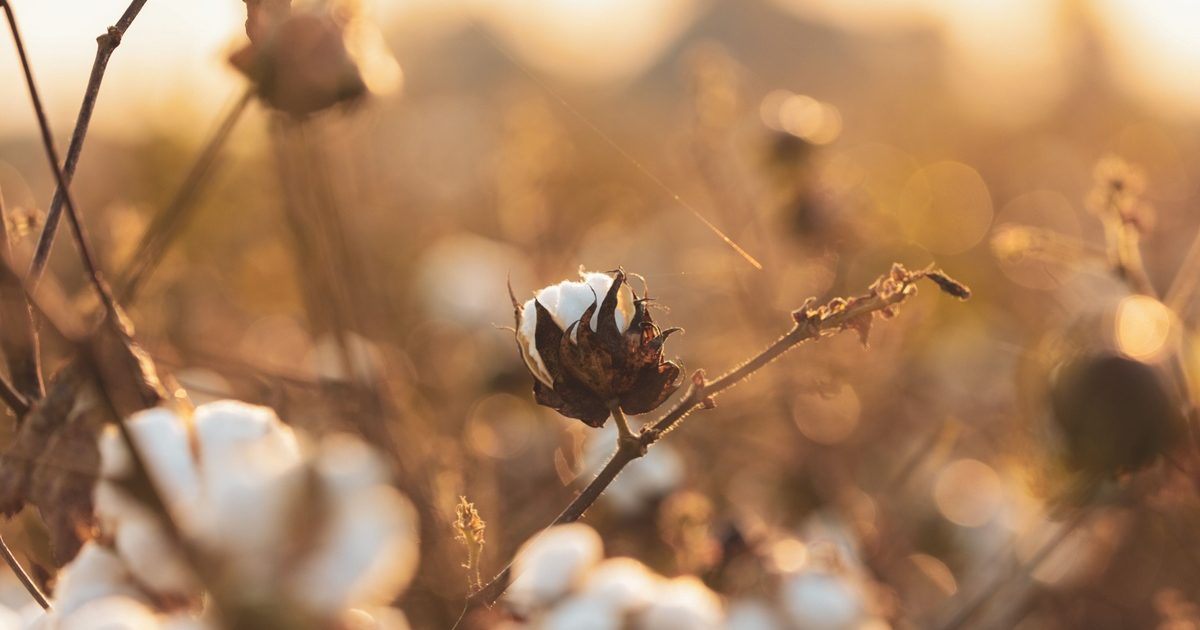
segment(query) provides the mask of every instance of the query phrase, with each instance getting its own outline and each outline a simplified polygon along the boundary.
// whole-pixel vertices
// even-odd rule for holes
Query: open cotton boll
[[[655,598],[657,589],[662,582],[662,578],[648,569],[640,562],[632,558],[624,557],[605,559],[587,575],[582,592],[587,597],[604,601],[616,608],[625,611],[639,609],[647,605]]]
[[[604,599],[586,596],[573,596],[554,607],[541,621],[537,626],[537,630],[623,630],[623,611]]]
[[[416,510],[409,501],[393,488],[387,485],[387,469],[382,460],[362,442],[347,435],[331,435],[322,440],[314,465],[322,486],[322,495],[327,502],[325,528],[306,564],[298,570],[296,584],[298,598],[328,612],[348,606],[369,606],[387,604],[405,588],[415,572],[418,558],[418,528]]]
[[[116,530],[114,538],[114,546],[125,566],[135,580],[157,593],[176,595],[187,595],[197,591],[199,587],[189,566],[174,542],[170,539],[158,518],[148,513],[142,516],[124,519]]]
[[[533,298],[524,303],[518,333],[522,351],[532,372],[545,384],[552,385],[552,381],[536,348],[535,335],[537,316],[535,300],[543,306],[562,330],[579,321],[586,310],[594,303],[599,304],[612,286],[614,279],[606,273],[581,272],[582,281],[566,281],[540,289]],[[618,331],[625,332],[633,318],[633,291],[626,285],[619,290],[615,315]],[[598,330],[599,314],[598,308],[589,321],[592,331]]]
[[[20,613],[0,604],[0,630],[19,630],[24,627],[25,623]]]
[[[161,406],[136,413],[125,421],[131,438],[157,489],[163,496],[179,502],[195,498],[199,483],[192,457],[188,423],[171,410]],[[98,447],[101,455],[101,477],[108,479],[123,479],[133,475],[133,461],[127,449],[125,439],[117,428],[109,426],[101,436]]]
[[[781,597],[783,609],[794,624],[803,628],[815,630],[851,630],[857,628],[866,618],[866,609],[862,591],[856,583],[844,576],[814,570],[795,574],[785,578],[781,588]]]
[[[571,591],[582,579],[586,572],[599,562],[603,553],[603,543],[598,534],[591,528],[583,524],[576,523],[551,527],[525,543],[517,552],[513,571],[514,579],[506,594],[506,600],[518,613],[527,614],[533,610],[547,606]]]
[[[636,627],[640,630],[718,630],[721,626],[723,617],[721,601],[717,595],[694,576],[683,576],[666,581],[658,588],[654,601],[638,617]]]
[[[142,602],[132,598],[120,596],[111,596],[90,601],[76,610],[68,614],[58,613],[58,622],[52,626],[57,630],[160,630],[160,620],[155,611]]]
[[[53,594],[55,611],[59,614],[68,614],[80,608],[89,601],[111,596],[138,597],[142,592],[132,580],[122,560],[112,551],[94,542],[88,542],[82,548],[73,561],[64,567],[59,573]]]
[[[728,607],[723,630],[786,630],[788,626],[784,622],[770,606],[763,602],[755,600],[737,601]]]

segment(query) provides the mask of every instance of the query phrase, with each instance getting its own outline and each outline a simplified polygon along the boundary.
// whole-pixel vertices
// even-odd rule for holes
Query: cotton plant
[[[772,591],[764,597],[724,598],[695,576],[684,575],[671,578],[659,574],[633,558],[621,557],[604,558],[602,539],[591,527],[578,523],[553,527],[527,541],[518,551],[514,563],[514,579],[502,602],[513,618],[510,630],[857,630],[863,628],[887,629],[873,594],[879,587],[838,545],[823,545],[821,540],[807,541],[812,551],[801,564],[771,574]]]
[[[913,271],[896,262],[860,295],[834,298],[822,304],[812,297],[791,314],[792,328],[758,353],[711,381],[701,369],[682,379],[682,367],[664,357],[664,343],[678,328],[661,329],[650,314],[650,297],[634,292],[623,270],[604,273],[580,271],[580,279],[546,286],[522,303],[509,286],[515,321],[513,331],[518,351],[532,377],[534,401],[598,430],[614,419],[617,446],[592,479],[550,524],[552,528],[576,523],[607,490],[622,503],[618,481],[633,470],[632,464],[661,450],[660,441],[694,411],[715,408],[717,396],[800,344],[852,329],[865,345],[875,320],[895,317],[900,304],[916,294],[918,282],[928,280],[943,292],[961,300],[970,299],[970,289],[934,267]],[[511,586],[517,593],[509,597],[518,614],[534,610],[533,624],[547,623],[532,603],[550,599],[529,586],[531,568],[540,564],[517,560],[485,583],[474,579],[456,629],[478,608],[494,605]],[[544,536],[575,551],[564,555],[575,559],[568,579],[547,580],[559,598],[570,591],[597,556],[587,534],[555,535],[545,532],[526,545],[526,555],[537,549]],[[648,466],[649,474],[627,486],[630,505],[670,490],[675,482],[675,465]],[[706,627],[715,598],[683,596],[700,585],[674,583],[671,601],[693,603],[694,627]],[[657,419],[639,424],[626,418],[655,411],[686,384],[685,392]],[[582,610],[591,604],[575,600],[572,610]],[[593,453],[593,467],[600,458]],[[662,619],[680,617],[668,613]]]
[[[54,592],[52,608],[39,622],[38,628],[161,628],[260,627],[264,624],[303,627],[403,628],[402,615],[385,607],[405,589],[417,566],[416,513],[409,501],[388,484],[388,468],[364,442],[346,435],[331,435],[317,441],[283,424],[271,409],[234,401],[220,401],[201,405],[192,411],[158,406],[125,419],[126,435],[111,426],[100,436],[101,472],[94,496],[99,533],[61,573]],[[92,624],[110,609],[137,621],[114,626]],[[137,482],[140,468],[149,479],[151,488]],[[160,506],[146,499],[147,491],[162,499]]]

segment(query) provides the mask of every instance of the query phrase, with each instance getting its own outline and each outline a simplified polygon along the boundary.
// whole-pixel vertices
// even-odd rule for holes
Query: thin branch
[[[0,536],[0,555],[3,555],[5,561],[21,583],[39,605],[45,610],[51,610],[51,606],[48,600],[21,565],[4,540]]]
[[[752,374],[803,342],[854,328],[864,339],[875,314],[894,315],[893,308],[916,292],[916,282],[927,278],[944,291],[961,299],[969,298],[970,290],[938,270],[928,269],[913,272],[896,263],[889,274],[879,278],[865,295],[847,299],[838,298],[819,308],[812,299],[792,315],[796,326],[757,355],[713,381],[706,381],[702,371],[697,371],[687,392],[674,407],[657,421],[637,434],[619,438],[617,451],[591,482],[553,521],[549,527],[578,521],[618,475],[629,463],[645,454],[648,448],[677,426],[685,417],[698,408],[712,408],[717,395],[743,381]],[[509,586],[512,569],[511,562],[485,586],[468,597],[456,627],[461,624],[469,611],[480,606],[492,606]]]
[[[27,414],[30,409],[30,404],[5,377],[0,376],[0,398],[13,412],[18,418],[22,418]]]
[[[133,0],[115,25],[108,28],[106,32],[97,38],[97,51],[62,169],[64,178],[58,184],[37,243],[28,275],[28,285],[32,288],[37,286],[49,258],[60,219],[66,190],[64,184],[69,185],[73,178],[96,103],[103,78],[110,58],[147,0]]]
[[[219,154],[253,97],[253,90],[247,89],[222,119],[214,133],[196,159],[180,187],[167,207],[156,216],[141,238],[138,247],[118,282],[120,299],[127,303],[135,299],[137,292],[161,261],[173,239],[188,222],[197,194],[210,173]]]
[[[62,190],[71,226],[83,264],[110,318],[115,322],[117,310],[116,304],[96,264],[95,259],[87,240],[77,208],[62,171],[59,167],[60,163],[43,105],[37,90],[32,68],[27,55],[16,19],[11,6],[11,0],[0,0],[0,5],[4,10],[22,67],[30,97],[37,117],[45,152],[57,185]]]

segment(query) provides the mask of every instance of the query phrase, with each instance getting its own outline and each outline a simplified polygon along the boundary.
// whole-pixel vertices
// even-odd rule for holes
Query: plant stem
[[[138,247],[118,282],[120,299],[128,303],[135,299],[138,291],[165,255],[171,241],[185,225],[197,194],[205,180],[224,145],[252,99],[254,91],[247,89],[224,116],[212,136],[196,159],[180,187],[167,207],[156,216],[141,238]]]
[[[0,0],[0,6],[3,7],[18,54],[34,110],[38,121],[45,152],[57,185],[62,190],[70,223],[83,264],[111,320],[116,321],[117,306],[96,264],[94,256],[86,238],[76,205],[62,171],[59,167],[60,163],[43,105],[37,90],[32,70],[11,4],[11,0]]]
[[[48,260],[61,216],[66,190],[64,184],[69,185],[73,178],[97,99],[102,81],[111,55],[120,44],[123,36],[138,14],[147,0],[133,0],[115,25],[108,28],[106,32],[97,38],[97,51],[62,169],[63,181],[59,182],[46,217],[45,223],[36,246],[34,255],[27,278],[31,290],[37,286]]]
[[[46,597],[23,568],[2,537],[0,537],[0,555],[3,555],[5,561],[21,583],[39,605],[45,610],[51,610],[51,605]]]
[[[938,271],[931,269],[911,272],[899,265],[894,265],[891,273],[878,279],[868,294],[849,300],[837,300],[818,308],[810,308],[808,304],[792,314],[797,323],[791,330],[755,356],[713,381],[706,381],[702,371],[697,371],[687,392],[676,405],[657,421],[637,434],[619,438],[617,451],[588,485],[554,520],[547,528],[577,521],[629,463],[645,454],[648,448],[677,426],[688,415],[697,408],[713,408],[715,396],[741,382],[800,343],[823,336],[835,334],[852,326],[859,327],[875,313],[900,303],[915,293],[915,282],[928,278],[944,290],[966,300],[970,290]],[[511,562],[483,588],[469,596],[455,628],[461,624],[469,611],[479,606],[492,606],[509,586],[512,569]],[[614,404],[614,418],[618,418],[618,430],[624,417]]]

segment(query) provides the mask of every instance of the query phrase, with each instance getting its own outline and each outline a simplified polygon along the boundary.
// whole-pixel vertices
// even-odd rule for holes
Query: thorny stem
[[[164,256],[172,239],[186,223],[197,194],[210,171],[223,146],[252,99],[254,91],[247,89],[222,119],[216,130],[196,159],[180,187],[166,208],[156,216],[141,238],[137,248],[119,282],[119,295],[122,301],[128,303],[135,299],[138,291]]]
[[[21,565],[4,540],[0,536],[0,553],[13,572],[24,587],[38,604],[45,610],[50,610],[51,606],[48,600]]]
[[[57,187],[35,250],[28,275],[28,283],[31,289],[36,287],[49,258],[60,219],[67,187],[63,184],[69,185],[73,178],[109,59],[147,0],[133,0],[115,25],[110,27],[97,38],[97,51],[62,169],[63,176]]]
[[[30,96],[38,121],[45,152],[57,185],[62,190],[68,216],[82,261],[109,317],[116,322],[117,306],[96,264],[95,259],[84,232],[77,208],[62,171],[59,167],[60,163],[43,105],[37,90],[32,70],[11,4],[11,0],[0,0],[0,5],[4,10],[18,54]]]
[[[694,373],[688,392],[661,418],[629,439],[619,439],[616,452],[584,490],[546,528],[578,521],[626,466],[646,453],[648,448],[677,426],[685,417],[698,408],[713,408],[715,396],[739,383],[802,342],[838,333],[850,327],[859,327],[876,313],[897,305],[915,293],[917,281],[928,278],[945,291],[964,300],[970,295],[969,289],[933,268],[911,272],[896,264],[889,276],[882,277],[873,285],[870,293],[850,300],[836,300],[825,306],[813,309],[810,302],[793,314],[796,324],[791,330],[752,358],[713,381],[707,381],[701,370]],[[492,606],[509,586],[513,566],[511,562],[487,584],[467,598],[463,611],[454,627],[459,627],[470,611],[480,606]],[[624,419],[617,409],[613,417]]]

